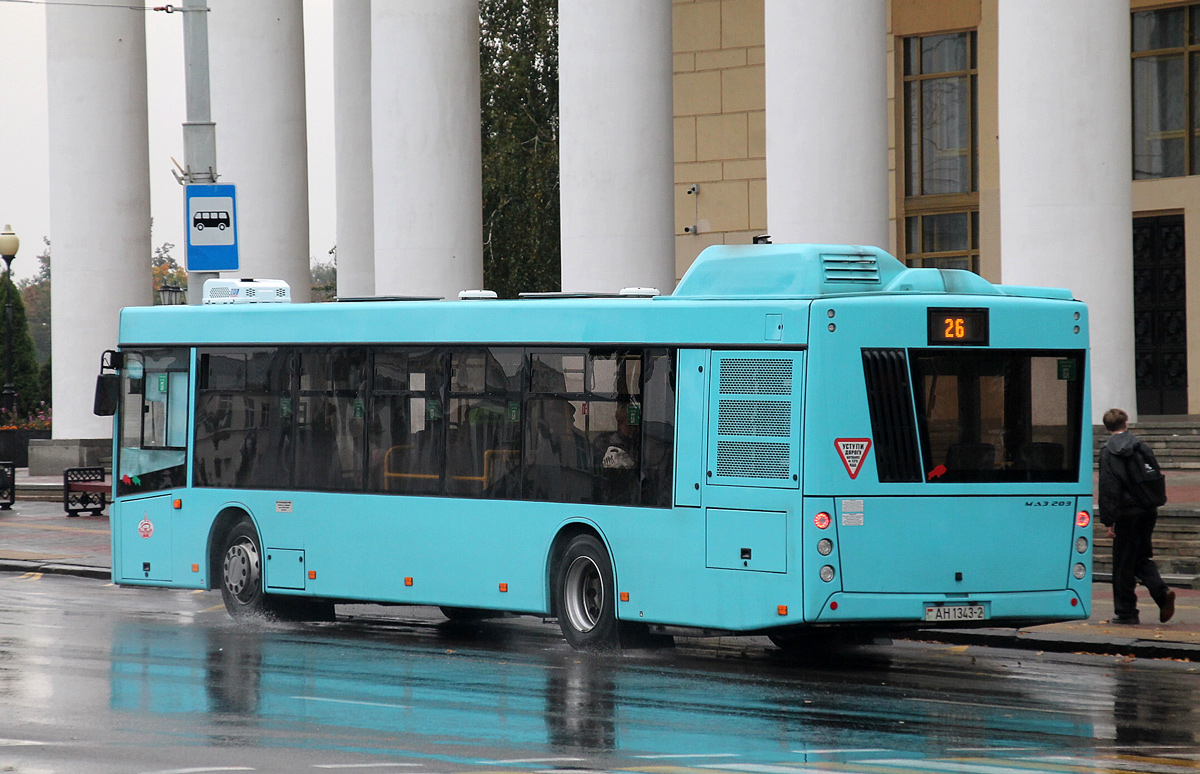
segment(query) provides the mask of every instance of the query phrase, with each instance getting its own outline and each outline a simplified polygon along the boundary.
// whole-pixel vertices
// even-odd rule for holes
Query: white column
[[[478,0],[403,0],[372,3],[372,45],[371,98],[375,192],[374,196],[375,292],[381,295],[431,295],[455,298],[460,290],[482,287],[482,219]]]
[[[767,209],[770,233],[775,243],[793,242],[871,245],[889,249],[886,33],[886,0],[808,0],[765,0],[765,53]]]
[[[240,276],[281,279],[290,283],[293,301],[310,300],[307,144],[302,0],[209,0],[209,23],[212,114],[216,127],[219,182],[237,185]]]
[[[51,236],[53,245],[52,330],[54,437],[64,439],[111,437],[112,419],[92,415],[93,389],[102,351],[116,346],[119,309],[152,303],[146,61],[144,12],[128,10],[127,0],[98,0],[90,6],[47,5],[47,32]]]
[[[371,0],[339,0],[333,6],[335,146],[336,170],[336,210],[337,288],[339,297],[361,297],[374,295],[374,219],[371,99]]]
[[[1125,0],[1006,0],[999,4],[999,116],[1001,275],[1005,284],[1064,286],[1089,305],[1093,419],[1096,423],[1105,410],[1117,405],[1135,416],[1131,221],[1130,14]]]
[[[672,62],[672,7],[666,0],[572,0],[559,4],[559,73],[562,290],[612,292],[628,286],[655,287],[670,294],[675,284],[674,250]]]

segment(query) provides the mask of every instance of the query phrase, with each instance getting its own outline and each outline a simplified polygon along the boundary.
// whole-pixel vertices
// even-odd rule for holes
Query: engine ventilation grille
[[[718,441],[717,466],[717,475],[722,476],[746,477],[766,479],[789,480],[791,475],[790,465],[791,447],[789,443],[776,443],[725,441]]]
[[[714,358],[717,369],[715,427],[710,426],[711,483],[738,486],[798,487],[797,451],[798,439],[794,389],[798,384],[796,355],[770,357],[724,353]]]
[[[792,391],[792,362],[788,360],[775,359],[732,358],[721,361],[720,371],[720,394],[779,395],[790,396]]]
[[[879,265],[875,256],[868,254],[822,254],[821,258],[822,262],[823,278],[826,283],[849,283],[853,284],[868,283],[880,283]]]
[[[918,482],[923,480],[906,353],[904,349],[863,349],[862,353],[868,405],[870,414],[876,463],[880,482]]]

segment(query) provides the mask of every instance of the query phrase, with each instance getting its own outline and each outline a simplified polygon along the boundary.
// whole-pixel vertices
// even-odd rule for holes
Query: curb
[[[112,573],[110,568],[81,565],[73,565],[49,562],[44,562],[17,560],[0,560],[0,571],[29,573],[36,572],[47,574],[65,575],[103,580],[111,580]]]
[[[1200,644],[1153,640],[1125,637],[1108,637],[1003,629],[980,629],[976,630],[920,630],[907,639],[955,644],[1061,653],[1081,653],[1101,655],[1128,656],[1137,658],[1200,661]]]

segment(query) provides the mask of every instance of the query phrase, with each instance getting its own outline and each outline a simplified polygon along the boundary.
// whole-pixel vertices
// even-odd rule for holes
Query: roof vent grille
[[[878,264],[875,256],[868,254],[821,254],[823,276],[825,283],[879,283],[880,279]]]

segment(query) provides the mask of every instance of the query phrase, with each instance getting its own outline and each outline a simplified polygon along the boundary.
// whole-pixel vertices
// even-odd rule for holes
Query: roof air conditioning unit
[[[203,304],[291,303],[290,286],[282,280],[243,278],[213,278],[205,281],[203,288]]]

